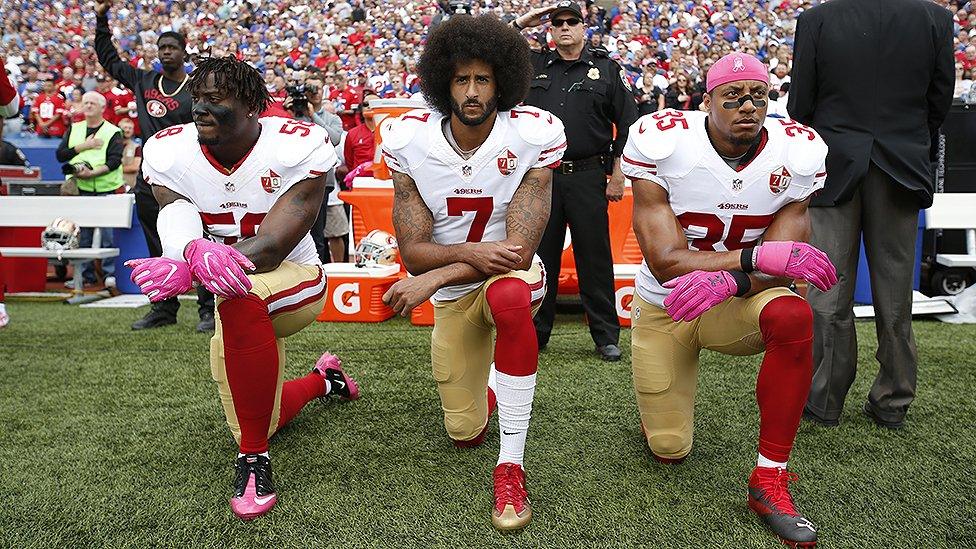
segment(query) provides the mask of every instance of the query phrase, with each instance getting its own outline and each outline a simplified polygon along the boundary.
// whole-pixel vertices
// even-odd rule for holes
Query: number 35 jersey
[[[383,142],[382,154],[388,166],[393,170],[410,176],[416,183],[419,193],[433,217],[433,242],[447,246],[467,242],[495,242],[507,239],[506,220],[508,207],[525,174],[532,168],[558,167],[567,146],[563,123],[549,112],[529,106],[520,106],[508,111],[499,111],[488,138],[468,160],[461,157],[448,142],[443,132],[444,116],[428,109],[410,111],[391,123],[381,126]],[[436,301],[455,300],[480,287],[482,282],[441,288],[433,296]]]
[[[316,125],[282,117],[260,118],[261,133],[254,147],[238,164],[228,169],[220,165],[210,154],[206,146],[198,143],[196,126],[192,123],[174,126],[156,133],[145,143],[142,170],[147,183],[165,187],[189,199],[199,210],[208,238],[229,245],[256,235],[264,218],[279,198],[300,181],[325,174],[337,165],[338,159],[324,129]],[[318,265],[320,261],[310,234],[306,234],[285,258],[299,264]]]
[[[828,147],[814,130],[789,119],[767,118],[761,131],[758,151],[750,162],[733,169],[716,152],[707,135],[705,112],[667,110],[640,117],[632,126],[621,160],[622,172],[631,179],[645,179],[667,190],[670,205],[683,230],[689,249],[704,251],[730,251],[757,245],[779,210],[790,203],[804,201],[823,186],[826,177],[825,160]],[[644,260],[635,281],[636,291],[645,301],[662,307],[669,290],[661,287]]]

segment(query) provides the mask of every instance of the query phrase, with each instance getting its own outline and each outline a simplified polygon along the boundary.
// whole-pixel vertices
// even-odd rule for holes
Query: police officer
[[[532,60],[536,75],[525,103],[550,111],[564,122],[568,145],[561,166],[554,170],[551,214],[538,251],[547,270],[547,293],[535,320],[540,349],[546,347],[552,330],[561,259],[567,222],[570,227],[582,302],[597,351],[604,361],[617,361],[622,356],[618,346],[619,326],[614,299],[613,267],[608,226],[608,201],[620,201],[624,193],[624,180],[619,161],[631,124],[637,120],[637,106],[630,86],[625,80],[622,68],[609,57],[606,49],[586,46],[582,10],[575,1],[563,0],[552,6],[535,9],[514,19],[511,24],[519,30],[540,25],[547,14],[556,48],[532,53]]]

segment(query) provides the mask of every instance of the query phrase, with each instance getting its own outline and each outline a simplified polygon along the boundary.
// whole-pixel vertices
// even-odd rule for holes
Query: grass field
[[[596,360],[584,326],[576,317],[560,318],[554,338],[542,356],[527,458],[528,485],[534,506],[534,522],[523,533],[501,536],[490,526],[490,472],[497,455],[497,424],[482,449],[456,451],[444,435],[437,396],[429,370],[429,330],[396,320],[377,325],[317,324],[288,340],[288,377],[305,373],[324,349],[337,352],[365,389],[363,399],[354,403],[313,403],[271,442],[279,504],[269,516],[247,524],[235,519],[228,506],[234,451],[207,367],[207,336],[193,333],[194,310],[184,303],[180,325],[137,334],[127,327],[146,310],[83,309],[57,304],[11,303],[12,324],[0,334],[0,546],[11,547],[457,547],[780,547],[748,511],[744,484],[754,462],[758,415],[753,395],[759,357],[733,358],[707,353],[703,356],[693,456],[683,465],[669,468],[653,462],[642,444],[629,370],[629,331],[623,331],[624,362],[609,365]],[[976,547],[976,398],[976,327],[918,321],[919,395],[903,431],[880,430],[858,412],[875,371],[873,324],[859,324],[861,369],[839,429],[802,425],[791,467],[802,477],[793,489],[799,506],[820,527],[821,547]]]

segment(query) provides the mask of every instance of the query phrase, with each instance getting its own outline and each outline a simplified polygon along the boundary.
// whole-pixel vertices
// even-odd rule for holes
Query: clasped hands
[[[226,298],[238,298],[246,296],[253,286],[245,271],[255,271],[255,265],[239,251],[230,246],[200,238],[190,242],[184,249],[185,262],[165,257],[146,258],[129,260],[124,264],[132,269],[130,278],[153,303],[173,297],[190,290],[194,279],[214,294]]]

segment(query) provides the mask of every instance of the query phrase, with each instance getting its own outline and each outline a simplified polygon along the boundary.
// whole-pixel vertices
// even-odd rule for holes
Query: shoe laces
[[[270,463],[270,460],[260,455],[249,454],[238,458],[236,465],[236,472],[234,484],[237,498],[242,496],[246,489],[247,484],[251,474],[254,474],[255,490],[256,494],[260,496],[266,495],[274,492]]]
[[[800,516],[796,510],[789,489],[789,483],[798,480],[798,475],[783,468],[774,468],[774,473],[761,472],[757,476],[757,482],[758,488],[762,490],[769,503],[779,511],[792,516]]]
[[[513,505],[517,513],[521,512],[524,507],[524,501],[527,497],[524,481],[524,476],[521,466],[511,463],[505,463],[498,467],[494,473],[494,480],[495,505],[498,512],[502,512],[505,506],[509,504]]]

